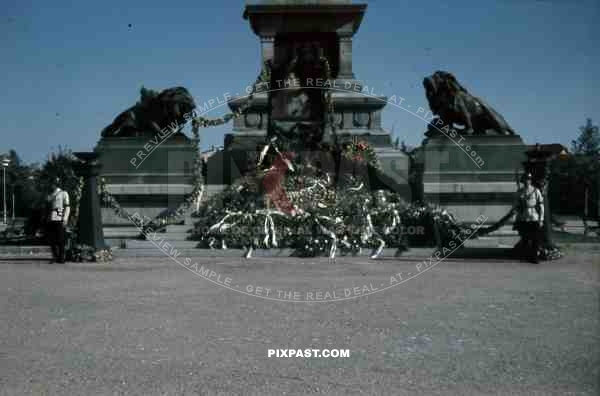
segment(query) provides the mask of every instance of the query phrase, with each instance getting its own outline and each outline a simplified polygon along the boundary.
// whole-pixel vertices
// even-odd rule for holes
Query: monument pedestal
[[[476,223],[479,216],[485,216],[487,226],[495,223],[508,213],[515,201],[515,194],[517,190],[516,175],[526,157],[527,148],[520,136],[516,135],[478,136],[466,136],[458,144],[460,137],[454,139],[441,135],[426,139],[419,150],[417,161],[423,170],[422,178],[423,196],[425,202],[436,204],[447,209],[456,216],[457,221],[468,224]]]
[[[168,209],[175,209],[184,201],[184,195],[192,192],[194,163],[196,156],[196,147],[188,137],[182,134],[175,134],[162,141],[154,136],[124,137],[101,138],[95,149],[102,167],[100,177],[104,178],[108,192],[112,194],[123,208],[131,214],[138,213],[140,217],[151,219]],[[115,215],[111,208],[102,208],[102,220],[105,226],[132,226],[131,222]]]
[[[225,136],[224,177],[214,178],[227,183],[256,167],[258,154],[273,132],[269,125],[294,119],[285,97],[294,95],[293,91],[298,90],[290,76],[298,76],[306,98],[306,103],[315,103],[314,93],[322,90],[330,90],[333,104],[333,131],[328,126],[323,132],[323,142],[336,141],[339,145],[357,138],[368,142],[380,156],[384,177],[374,183],[398,190],[398,183],[408,186],[409,159],[405,154],[393,148],[390,133],[381,127],[381,113],[387,102],[387,97],[375,95],[372,88],[366,87],[355,77],[352,68],[352,40],[360,25],[366,9],[367,4],[354,4],[349,0],[311,2],[305,1],[267,1],[260,4],[248,4],[243,17],[248,20],[253,31],[260,39],[262,64],[271,64],[270,81],[258,84],[254,95],[245,115],[234,120],[232,133]],[[323,111],[316,106],[305,105],[303,109],[315,123],[323,122]],[[228,104],[234,112],[247,105],[248,97],[233,97]],[[320,61],[323,57],[327,60],[329,75],[324,77]],[[312,50],[321,55],[307,55]]]

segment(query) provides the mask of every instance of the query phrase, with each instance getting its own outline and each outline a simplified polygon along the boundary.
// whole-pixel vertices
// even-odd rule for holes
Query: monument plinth
[[[196,153],[196,148],[189,138],[182,134],[178,134],[169,137],[158,146],[148,142],[157,140],[143,136],[137,137],[108,138],[104,137],[100,140],[95,149],[103,166],[101,176],[105,180],[107,189],[118,201],[120,205],[130,213],[137,213],[142,217],[153,218],[168,209],[176,208],[184,199],[185,194],[191,193],[193,189],[193,169]],[[105,226],[118,225],[131,225],[130,221],[116,216],[111,208],[102,208],[102,216]]]
[[[417,161],[422,172],[422,196],[425,201],[437,204],[450,210],[461,222],[475,224],[481,216],[485,216],[487,224],[495,223],[509,213],[515,201],[515,194],[517,190],[516,175],[526,157],[526,146],[521,138],[498,112],[480,98],[472,95],[458,81],[453,74],[443,71],[437,71],[432,75],[425,78],[423,83],[432,113],[438,116],[431,121],[426,132],[426,138],[419,150]]]
[[[114,196],[121,206],[132,215],[136,213],[142,218],[152,219],[166,210],[176,208],[193,189],[193,171],[196,155],[196,147],[193,141],[180,131],[187,121],[185,115],[194,110],[196,106],[190,93],[184,87],[176,87],[157,92],[143,87],[140,91],[140,100],[133,106],[119,114],[112,123],[103,129],[102,136],[95,149],[102,167],[101,176],[106,184],[107,191]],[[116,216],[112,208],[102,208],[102,219],[105,226],[131,226],[131,222],[127,219]],[[130,230],[133,235],[137,230]]]
[[[417,161],[423,166],[423,197],[426,202],[437,204],[451,211],[462,223],[477,223],[478,216],[486,216],[486,224],[493,224],[507,214],[514,204],[517,187],[515,174],[525,159],[526,146],[518,135],[506,136],[466,136],[459,144],[445,135],[428,138],[420,149]],[[465,150],[468,145],[469,151]]]
[[[305,149],[310,150],[320,142],[342,144],[358,137],[369,143],[379,155],[384,171],[398,183],[406,184],[409,164],[407,156],[398,150],[393,149],[390,134],[381,127],[381,114],[388,98],[363,92],[364,86],[355,76],[352,66],[352,45],[353,37],[359,28],[366,10],[367,4],[354,4],[350,1],[266,1],[259,4],[246,5],[243,17],[249,21],[252,31],[260,38],[261,59],[267,79],[255,85],[255,92],[244,116],[234,120],[232,133],[225,135],[225,150],[243,174],[254,164],[261,146],[267,142],[275,131],[290,135],[309,136]],[[233,111],[248,105],[249,97],[235,97],[228,103]],[[330,122],[324,119],[329,104],[333,109]],[[330,94],[330,103],[324,104],[322,96],[326,89]]]

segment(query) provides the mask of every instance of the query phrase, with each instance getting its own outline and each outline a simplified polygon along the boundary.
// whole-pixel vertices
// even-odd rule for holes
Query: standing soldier
[[[57,176],[51,183],[51,193],[48,197],[49,214],[48,219],[48,238],[51,246],[53,257],[52,262],[65,263],[65,227],[68,221],[70,210],[69,196],[67,192],[59,188],[60,180]]]
[[[544,207],[543,196],[540,190],[532,184],[532,175],[528,173],[523,176],[522,181],[524,185],[518,192],[518,200],[517,227],[521,236],[521,245],[524,250],[525,259],[535,264],[539,263],[539,252],[542,240],[542,228],[544,224]]]

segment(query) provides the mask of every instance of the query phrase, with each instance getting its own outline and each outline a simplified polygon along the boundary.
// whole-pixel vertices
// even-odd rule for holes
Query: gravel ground
[[[578,251],[561,260],[537,265],[501,260],[447,260],[416,277],[385,291],[343,301],[299,302],[268,300],[236,292],[250,285],[272,291],[298,291],[301,296],[317,291],[376,288],[389,284],[392,274],[414,272],[417,259],[387,259],[374,262],[360,257],[345,257],[332,264],[325,259],[259,258],[249,261],[233,258],[200,257],[191,260],[231,281],[232,291],[200,277],[165,257],[117,259],[114,263],[52,265],[37,260],[0,260],[0,395],[462,395],[598,395],[600,367],[600,262],[597,253]],[[268,349],[307,349],[349,348],[350,358],[268,358]]]

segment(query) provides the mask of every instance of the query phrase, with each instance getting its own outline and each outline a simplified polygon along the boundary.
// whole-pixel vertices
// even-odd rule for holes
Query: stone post
[[[354,75],[352,69],[352,36],[339,36],[339,65],[338,78],[343,79],[353,79]]]
[[[100,203],[97,186],[97,178],[101,166],[97,159],[99,154],[92,152],[75,152],[75,156],[82,161],[77,167],[76,171],[78,175],[84,178],[84,183],[79,208],[78,231],[78,242],[92,247],[97,251],[102,250],[107,248],[104,240],[101,216]]]

